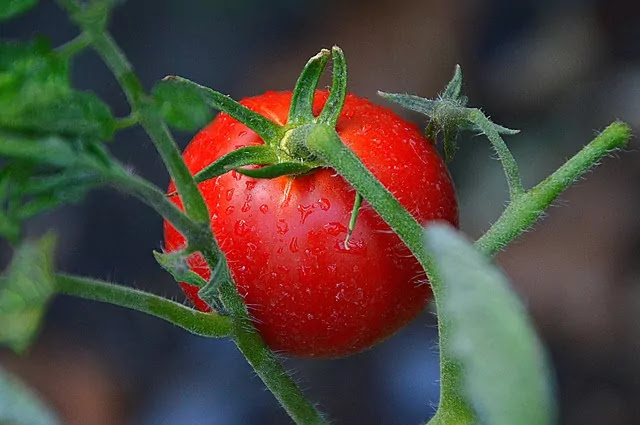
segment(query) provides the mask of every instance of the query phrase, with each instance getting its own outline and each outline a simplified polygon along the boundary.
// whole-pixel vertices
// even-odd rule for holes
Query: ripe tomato
[[[324,168],[299,177],[287,176],[269,180],[249,178],[234,171],[199,184],[210,211],[213,232],[226,256],[240,294],[244,297],[255,325],[268,345],[275,350],[299,356],[318,357],[338,357],[358,352],[389,336],[417,315],[431,296],[423,270],[407,248],[370,206],[363,202],[348,250],[344,243],[355,194],[351,186],[331,169]],[[390,110],[353,95],[348,95],[336,127],[337,132],[346,145],[358,155],[365,165],[416,219],[423,224],[431,220],[446,220],[457,227],[458,221],[457,201],[451,179],[433,144],[423,136],[416,126],[405,121]],[[262,144],[262,140],[244,125],[223,113],[196,135],[184,152],[184,158],[191,172],[196,173],[226,153],[243,146]],[[245,99],[241,103],[281,125],[286,123],[292,92],[269,92],[262,95]],[[165,223],[166,250],[170,252],[182,248],[186,240],[169,224]],[[195,255],[190,260],[190,267],[206,279],[211,275],[201,256]],[[187,295],[199,309],[207,310],[206,304],[197,297],[197,287],[181,284]],[[318,114],[327,99],[327,91],[317,91],[314,103],[314,113]],[[180,205],[179,197],[171,197],[173,201]]]

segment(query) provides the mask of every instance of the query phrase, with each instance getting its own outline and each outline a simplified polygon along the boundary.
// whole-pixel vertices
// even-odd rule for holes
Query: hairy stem
[[[615,150],[624,147],[632,134],[628,125],[622,122],[614,122],[592,141],[551,175],[539,184],[512,201],[499,218],[484,235],[475,242],[475,246],[481,251],[489,255],[493,255],[533,225],[549,205],[568,187],[603,158]]]
[[[487,137],[495,150],[503,167],[509,190],[510,197],[512,202],[523,194],[524,190],[519,173],[519,169],[513,156],[500,135],[496,129],[494,124],[478,109],[473,109],[469,115],[469,120],[476,124]]]
[[[132,67],[124,54],[108,32],[88,18],[84,16],[82,8],[76,0],[58,0],[61,5],[81,28],[93,47],[98,53],[114,75],[121,86],[131,106],[132,114],[136,116],[151,138],[162,158],[181,196],[187,215],[200,222],[208,221],[209,217],[207,207],[191,174],[181,157],[181,153],[156,108],[152,105]]]
[[[213,313],[200,312],[159,296],[131,288],[88,278],[61,274],[55,276],[57,291],[63,294],[75,296],[86,299],[108,303],[128,308],[152,315],[174,324],[196,335],[219,338],[229,336],[233,331],[233,324],[230,318]]]
[[[263,341],[251,323],[246,307],[231,277],[227,262],[214,237],[210,227],[207,207],[195,181],[183,160],[179,150],[156,108],[148,98],[126,57],[108,33],[101,27],[83,17],[82,8],[76,0],[59,0],[59,2],[89,37],[92,45],[115,75],[131,104],[132,114],[146,130],[163,159],[180,195],[188,217],[185,219],[158,198],[158,192],[141,181],[127,177],[118,182],[123,188],[137,196],[163,214],[171,214],[170,221],[182,227],[190,247],[202,253],[212,271],[212,281],[200,290],[201,297],[206,301],[206,295],[214,296],[219,293],[227,310],[231,314],[232,338],[266,385],[298,424],[325,424],[322,416],[307,400]],[[107,295],[102,300],[135,308],[139,307],[134,300],[142,293],[109,293],[110,287],[99,287]],[[63,286],[72,294],[83,296],[79,285],[65,285],[74,282],[64,279]],[[189,230],[204,225],[196,232]]]
[[[317,126],[311,131],[307,140],[307,148],[324,160],[350,183],[390,226],[414,254],[429,276],[436,303],[441,298],[442,288],[440,282],[432,278],[435,274],[422,237],[423,229],[415,219],[397,200],[366,168],[354,153],[344,145],[334,130],[326,126]],[[472,409],[462,397],[460,367],[449,355],[449,326],[447,320],[440,320],[438,324],[440,341],[441,389],[439,411],[447,412],[447,418],[451,424],[468,424],[473,422]]]

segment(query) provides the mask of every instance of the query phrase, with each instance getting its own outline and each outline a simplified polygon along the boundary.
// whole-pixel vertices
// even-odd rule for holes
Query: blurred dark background
[[[321,48],[337,44],[344,48],[350,66],[350,92],[375,99],[377,89],[434,97],[449,79],[456,62],[465,72],[465,89],[473,106],[481,106],[497,122],[524,132],[507,140],[521,165],[526,185],[532,185],[552,171],[616,117],[640,129],[640,3],[632,0],[582,0],[551,2],[532,0],[426,0],[337,1],[256,0],[214,1],[130,0],[115,10],[110,28],[148,88],[166,74],[180,74],[238,98],[274,89],[291,89],[304,62]],[[640,156],[636,139],[628,152],[606,161],[563,195],[540,224],[498,256],[500,263],[527,304],[548,347],[557,375],[562,424],[640,424]],[[157,319],[118,308],[60,296],[52,303],[41,336],[24,358],[0,350],[0,363],[33,385],[70,425],[285,424],[290,421],[229,341],[197,338]],[[286,359],[285,364],[336,424],[418,424],[431,417],[438,399],[438,366],[434,315],[428,311],[389,341],[365,353],[347,359],[328,361]],[[52,227],[59,233],[58,268],[124,283],[180,300],[184,299],[172,280],[155,263],[150,251],[162,245],[161,220],[142,204],[111,191],[96,191],[81,204],[65,208],[31,222],[28,231],[35,236]],[[478,237],[498,215],[506,203],[506,184],[486,140],[467,136],[451,169],[459,191],[462,227],[471,237]],[[53,1],[44,0],[30,13],[0,26],[0,37],[25,39],[43,33],[60,45],[78,33]],[[120,133],[112,147],[115,154],[141,174],[164,187],[169,182],[163,166],[142,130],[133,129]],[[127,103],[116,82],[92,51],[80,54],[72,70],[77,86],[99,92],[119,117],[128,114]],[[192,134],[176,135],[184,147]]]

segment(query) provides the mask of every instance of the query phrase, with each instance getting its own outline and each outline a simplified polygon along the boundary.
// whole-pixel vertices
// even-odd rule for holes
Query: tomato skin
[[[305,176],[258,180],[232,172],[199,184],[209,208],[213,232],[226,256],[239,292],[244,298],[255,325],[270,348],[293,355],[308,357],[341,357],[358,352],[389,336],[417,315],[431,296],[422,267],[405,246],[368,204],[364,202],[348,249],[343,245],[356,192],[332,169],[318,169]],[[336,127],[343,142],[357,154],[366,166],[422,224],[432,220],[444,220],[458,226],[457,200],[451,179],[442,160],[431,142],[424,137],[416,126],[403,120],[390,110],[353,95],[348,95]],[[225,114],[220,114],[191,141],[183,156],[191,172],[195,173],[225,154],[242,146],[262,144],[261,139],[245,126]],[[240,103],[280,124],[285,124],[291,99],[291,92],[269,92],[259,96],[245,99]],[[166,249],[170,252],[184,247],[185,239],[169,223],[165,222]],[[211,274],[199,254],[189,259],[190,267],[207,280]],[[181,283],[187,295],[200,310],[207,310],[206,304],[197,297],[197,288]],[[329,93],[317,91],[314,102],[314,113],[319,113]],[[181,207],[179,197],[171,197],[173,201]]]

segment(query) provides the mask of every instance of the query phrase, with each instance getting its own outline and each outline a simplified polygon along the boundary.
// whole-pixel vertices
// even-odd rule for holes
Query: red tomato
[[[307,175],[266,180],[249,178],[234,171],[199,185],[210,211],[213,232],[226,256],[239,291],[244,298],[255,325],[270,348],[294,355],[312,357],[337,357],[359,352],[388,337],[418,314],[431,295],[423,270],[407,248],[369,205],[364,201],[348,250],[344,243],[355,194],[353,188],[332,169],[317,169]],[[432,220],[446,220],[457,227],[458,221],[457,201],[451,179],[433,144],[423,136],[416,126],[405,121],[390,110],[353,95],[348,95],[336,128],[343,142],[358,155],[365,165],[422,224]],[[184,152],[184,160],[193,174],[227,153],[242,146],[262,144],[262,139],[242,124],[223,113],[196,135]],[[286,123],[292,92],[269,92],[259,96],[244,99],[241,103],[279,124]],[[170,252],[182,248],[186,240],[169,224],[165,223],[166,250]],[[210,278],[210,271],[200,256],[190,258],[190,267],[206,279]],[[207,310],[206,304],[197,297],[197,287],[181,284],[187,295],[200,310]],[[327,99],[327,91],[317,91],[314,103],[314,113],[318,114]],[[179,205],[179,198],[172,198]]]

